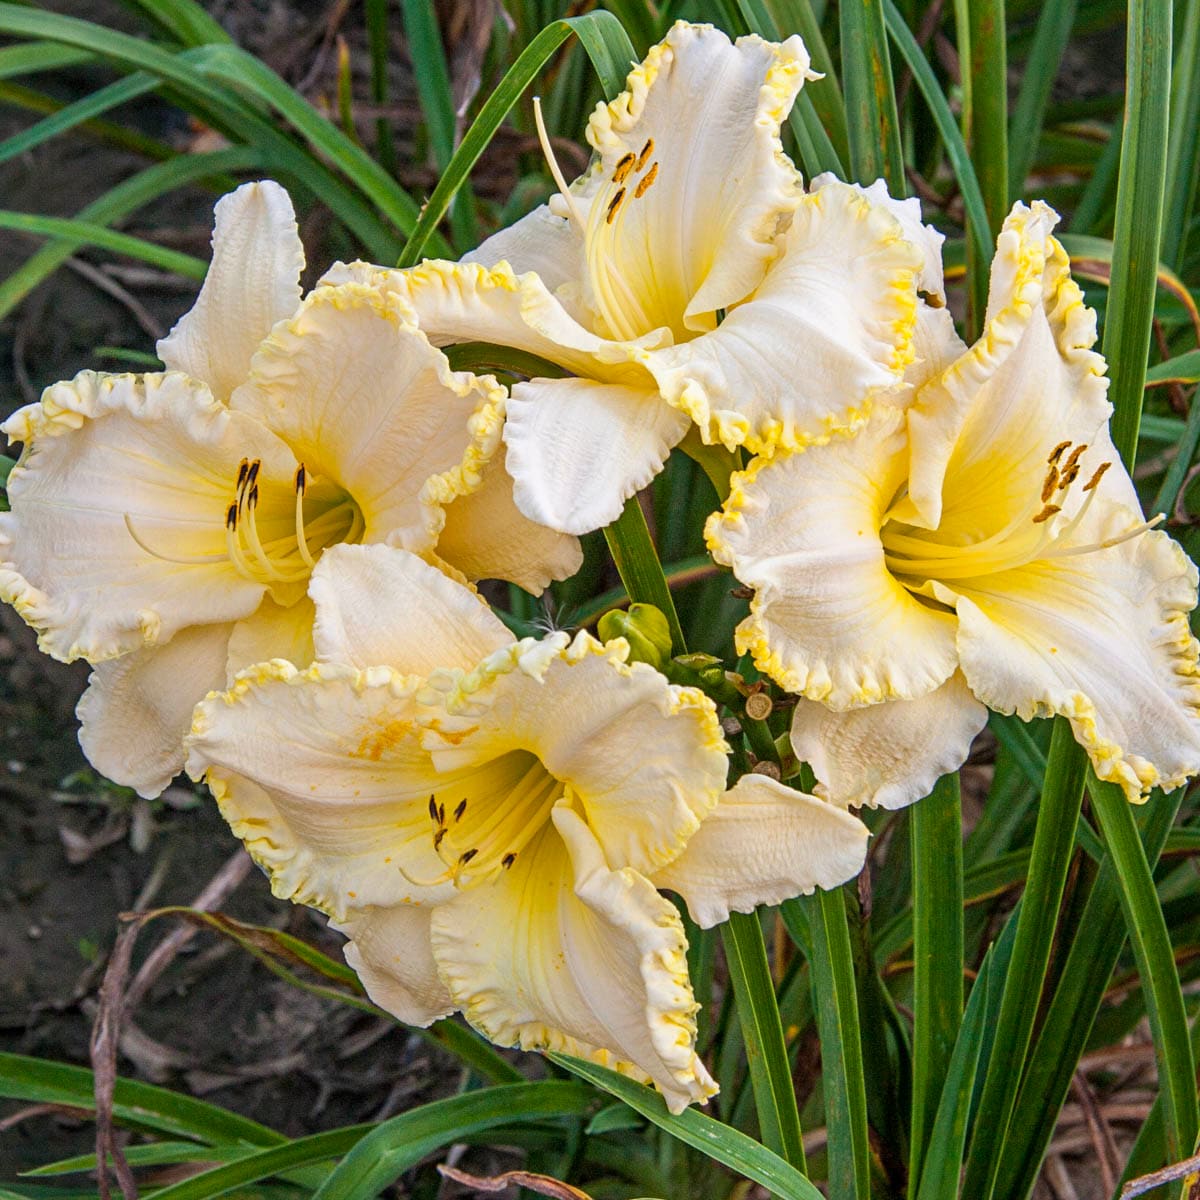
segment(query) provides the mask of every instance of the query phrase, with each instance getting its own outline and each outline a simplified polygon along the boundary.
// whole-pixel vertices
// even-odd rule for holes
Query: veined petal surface
[[[958,769],[967,758],[973,740],[987,722],[987,708],[975,698],[959,671],[937,689],[916,699],[890,701],[838,713],[821,704],[801,699],[794,710],[790,739],[798,759],[809,763],[818,781],[815,790],[818,797],[840,807],[901,808],[928,795],[940,777]]]
[[[559,1051],[583,1057],[657,1085],[674,1113],[717,1090],[695,1050],[695,1003],[687,973],[686,940],[678,913],[647,879],[631,869],[611,870],[587,823],[567,806],[558,806],[552,820],[512,867],[485,889],[468,891],[435,909],[432,918],[433,952],[443,979],[468,1020],[498,1044]]]
[[[513,479],[507,468],[507,447],[502,445],[481,469],[478,487],[445,506],[445,523],[437,540],[436,555],[471,579],[506,579],[539,596],[552,581],[570,578],[581,568],[583,555],[578,538],[529,519],[515,504]]]
[[[747,446],[757,453],[802,447],[854,429],[866,415],[875,396],[897,386],[912,358],[917,307],[916,278],[924,260],[891,212],[848,184],[829,184],[802,198],[780,243],[780,253],[753,294],[730,311],[718,328],[692,341],[647,354],[646,361],[668,402],[690,414],[706,441]]]
[[[839,710],[927,694],[949,677],[956,665],[953,615],[935,610],[917,600],[888,571],[880,538],[881,519],[903,482],[907,460],[902,411],[882,407],[854,438],[840,439],[774,460],[757,459],[746,472],[735,475],[723,510],[709,518],[706,535],[712,555],[755,591],[750,616],[737,627],[738,652],[751,652],[757,666],[785,689]]]
[[[581,534],[608,525],[620,515],[624,502],[652,480],[689,427],[688,417],[664,404],[653,390],[580,378],[540,379],[514,385],[503,435],[508,451],[508,465],[513,477],[515,504],[529,519],[568,534]]]
[[[776,45],[751,36],[732,42],[716,28],[677,22],[628,77],[626,90],[611,103],[597,105],[586,134],[599,159],[594,171],[606,184],[594,190],[588,205],[586,246],[588,272],[584,298],[600,317],[599,329],[618,339],[638,336],[658,327],[670,328],[677,339],[713,326],[713,313],[737,303],[756,287],[777,252],[776,235],[803,191],[797,172],[783,151],[778,132],[806,78],[812,78],[809,56],[798,36]]]
[[[90,763],[110,780],[133,789],[146,798],[156,798],[184,768],[184,738],[191,728],[193,710],[209,691],[226,685],[226,663],[233,624],[223,623],[184,628],[164,645],[149,647],[97,664],[75,712],[81,723],[78,739]]]
[[[476,593],[410,553],[384,545],[342,546],[329,550],[313,571],[309,592],[316,606],[315,643],[320,660],[351,665],[361,670],[385,665],[407,675],[424,676],[438,668],[471,670],[484,658],[514,642],[513,636]]]
[[[438,972],[431,945],[431,907],[397,903],[388,907],[366,907],[348,912],[344,920],[331,924],[350,938],[343,951],[347,963],[358,975],[372,1001],[407,1024],[424,1027],[454,1011],[455,1005]]]
[[[441,770],[465,770],[519,748],[535,754],[549,774],[566,786],[614,869],[629,867],[645,873],[675,857],[725,790],[726,748],[712,702],[699,691],[670,684],[647,664],[625,662],[628,648],[622,639],[604,645],[582,632],[571,643],[562,632],[537,642],[526,638],[493,655],[474,672],[436,672],[429,680],[428,697],[447,711],[433,719],[423,741]]]
[[[817,888],[834,888],[860,872],[864,863],[869,830],[858,818],[813,797],[758,774],[746,774],[725,795],[689,841],[682,855],[653,875],[655,885],[682,895],[692,917],[703,929],[727,921],[731,912],[751,913],[760,904],[774,905]]]
[[[429,801],[446,784],[459,784],[438,774],[417,740],[415,691],[419,681],[379,666],[365,673],[337,664],[315,664],[303,672],[279,659],[244,671],[229,691],[212,695],[197,707],[186,745],[188,774],[205,779],[229,825],[268,875],[275,896],[318,907],[340,921],[356,907],[434,901],[451,893],[451,884],[440,882],[445,866],[433,850]]]
[[[147,645],[165,642],[186,625],[235,621],[255,611],[265,591],[264,584],[242,576],[226,556],[226,514],[233,499],[241,460],[259,457],[266,471],[290,479],[297,466],[288,448],[260,423],[217,402],[206,386],[182,375],[102,375],[88,372],[48,388],[40,402],[17,411],[2,427],[11,439],[25,444],[7,485],[12,512],[0,515],[0,594],[38,631],[40,648],[56,657],[97,662]]]
[[[227,401],[235,388],[247,378],[252,355],[276,322],[292,315],[301,300],[300,277],[304,267],[304,254],[291,201],[285,189],[270,180],[245,184],[216,202],[211,264],[194,306],[157,345],[157,353],[169,370],[178,370],[206,383],[220,401]]]
[[[958,644],[964,673],[974,693],[990,707],[1028,719],[1059,713],[1069,718],[1078,741],[1086,748],[1099,777],[1120,784],[1130,800],[1141,800],[1154,785],[1170,790],[1200,771],[1200,647],[1190,633],[1188,614],[1197,601],[1197,570],[1179,546],[1165,534],[1150,530],[1122,543],[1075,556],[1048,557],[1016,569],[942,586],[947,600],[954,594],[959,623]],[[1114,504],[1075,537],[1115,538],[1140,524],[1140,513]]]
[[[1057,217],[1045,204],[1037,203],[1030,209],[1019,203],[1003,225],[992,267],[987,323],[980,340],[922,388],[909,412],[911,463],[909,495],[912,523],[937,530],[941,541],[974,541],[991,535],[1021,513],[1041,491],[1051,451],[1060,444],[1087,445],[1100,436],[1107,440],[1106,423],[1110,414],[1104,360],[1091,349],[1096,339],[1096,319],[1070,275],[1067,254],[1050,235]]]

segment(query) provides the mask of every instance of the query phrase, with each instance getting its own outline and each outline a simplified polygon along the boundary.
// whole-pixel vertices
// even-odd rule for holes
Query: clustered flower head
[[[159,345],[164,373],[76,376],[9,418],[3,429],[23,447],[0,522],[0,589],[55,657],[94,665],[79,711],[85,753],[109,777],[154,797],[186,763],[283,898],[320,908],[347,937],[346,956],[379,1006],[418,1026],[457,1011],[496,1043],[582,1055],[657,1086],[674,1111],[717,1090],[699,1055],[682,906],[700,928],[852,878],[863,866],[869,830],[848,808],[905,806],[962,763],[988,712],[1066,716],[1098,773],[1137,800],[1200,773],[1200,651],[1188,628],[1198,574],[1179,546],[1147,520],[1109,436],[1105,365],[1048,206],[1016,204],[998,240],[983,334],[964,346],[945,305],[940,234],[922,222],[918,202],[823,176],[805,183],[782,149],[779,127],[812,71],[800,38],[774,44],[680,22],[630,75],[626,91],[591,117],[591,166],[568,185],[537,119],[557,195],[458,262],[428,261],[408,270],[337,263],[302,297],[303,255],[289,198],[272,182],[247,184],[217,204],[211,271],[194,307]],[[499,578],[536,593],[580,568],[579,535],[610,524],[682,441],[752,456],[707,524],[709,550],[754,595],[735,647],[795,702],[790,746],[818,780],[811,796],[761,772],[736,775],[713,698],[636,658],[627,639],[558,632],[516,639],[473,584]],[[537,356],[548,369],[511,385],[450,367],[446,346],[486,341]]]

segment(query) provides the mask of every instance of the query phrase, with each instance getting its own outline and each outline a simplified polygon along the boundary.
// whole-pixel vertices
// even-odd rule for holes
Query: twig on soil
[[[136,1008],[148,991],[179,952],[196,934],[198,927],[190,925],[179,925],[158,943],[146,958],[129,988],[125,1002],[131,1011]],[[190,905],[194,910],[213,911],[236,889],[249,873],[252,861],[240,847],[226,862]]]
[[[119,1038],[124,1006],[124,983],[129,971],[132,953],[140,925],[135,923],[120,930],[100,988],[98,1009],[91,1037],[90,1054],[94,1075],[94,1091],[96,1110],[96,1158],[100,1200],[111,1200],[108,1164],[110,1156],[112,1167],[125,1200],[137,1200],[138,1192],[131,1168],[115,1138],[113,1111]]]
[[[553,1200],[590,1200],[588,1194],[577,1188],[548,1176],[521,1170],[509,1171],[497,1176],[483,1177],[473,1175],[446,1164],[438,1164],[438,1172],[444,1177],[482,1193],[494,1194],[506,1191],[511,1187],[522,1187],[536,1194],[553,1198]]]
[[[134,917],[118,935],[100,988],[96,1016],[91,1036],[90,1055],[93,1067],[96,1110],[96,1152],[100,1200],[112,1200],[108,1168],[109,1157],[124,1200],[137,1200],[138,1192],[133,1173],[115,1137],[113,1111],[118,1051],[124,1014],[132,1011],[179,951],[195,933],[195,927],[182,926],[172,931],[153,949],[126,992],[125,983],[129,973],[134,945],[144,919]],[[192,908],[210,911],[226,899],[247,875],[251,860],[240,847],[192,902]]]
[[[1093,1089],[1083,1072],[1077,1070],[1072,1078],[1071,1088],[1078,1101],[1094,1147],[1095,1157],[1099,1167],[1104,1195],[1113,1195],[1117,1181],[1114,1165],[1120,1162],[1118,1151],[1110,1129],[1098,1104]]]
[[[1165,1167],[1159,1170],[1126,1182],[1121,1193],[1121,1200],[1127,1200],[1131,1197],[1139,1196],[1164,1184],[1187,1178],[1200,1172],[1200,1155],[1195,1155],[1185,1160]]]
[[[85,1120],[90,1119],[92,1114],[89,1110],[70,1105],[51,1103],[39,1103],[19,1110],[0,1120],[0,1132],[8,1130],[28,1119],[46,1115],[60,1115],[80,1118]]]
[[[98,289],[113,298],[124,307],[143,331],[151,338],[157,340],[163,337],[165,331],[157,320],[140,301],[107,274],[84,260],[75,257],[67,258],[65,265]]]

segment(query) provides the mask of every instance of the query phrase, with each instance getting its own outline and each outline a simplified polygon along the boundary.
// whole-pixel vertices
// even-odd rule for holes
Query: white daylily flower
[[[778,684],[804,698],[796,709],[792,745],[822,779],[818,793],[838,803],[900,806],[924,795],[938,776],[960,765],[990,708],[1022,717],[1066,715],[1100,777],[1117,783],[1136,801],[1156,785],[1171,789],[1200,771],[1200,669],[1187,615],[1196,603],[1197,570],[1174,541],[1144,521],[1134,488],[1109,438],[1104,361],[1093,350],[1096,320],[1070,276],[1067,254],[1050,235],[1057,218],[1049,207],[1016,205],[1005,224],[994,259],[986,324],[980,340],[920,386],[908,409],[879,409],[855,437],[749,467],[707,529],[710,548],[756,595],[736,640]]]
[[[309,572],[326,548],[339,542],[386,541],[422,553],[474,578],[498,574],[535,590],[576,570],[581,557],[574,539],[532,525],[513,507],[500,438],[506,393],[490,378],[454,372],[393,298],[359,284],[321,288],[300,301],[301,247],[289,198],[277,184],[247,184],[217,204],[212,267],[194,307],[158,346],[169,371],[143,375],[81,375],[48,388],[40,401],[17,412],[1,428],[24,450],[7,483],[12,512],[0,515],[0,593],[38,632],[41,649],[64,660],[83,657],[97,666],[79,709],[85,752],[102,772],[153,797],[182,767],[182,742],[195,703],[246,664],[281,655],[310,662],[312,610],[305,593]]]
[[[206,778],[226,819],[270,877],[275,895],[320,907],[352,938],[345,952],[375,1001],[407,1022],[424,1025],[456,1009],[500,1044],[580,1054],[657,1084],[674,1111],[716,1090],[695,1052],[694,1008],[681,918],[657,887],[678,891],[706,926],[740,910],[842,881],[861,868],[868,831],[848,813],[765,780],[745,780],[723,797],[727,759],[715,708],[701,692],[672,685],[646,664],[629,664],[624,640],[602,645],[585,633],[516,641],[476,595],[410,554],[389,548],[340,546],[328,552],[311,576],[317,662],[304,672],[281,660],[243,671],[231,689],[200,704],[188,743],[188,771]]]
[[[718,29],[679,22],[631,73],[624,94],[596,109],[586,132],[595,154],[589,170],[568,188],[548,153],[562,193],[457,263],[427,262],[407,272],[380,272],[361,264],[333,269],[329,280],[370,279],[402,291],[437,344],[483,340],[529,351],[564,368],[571,378],[534,378],[514,386],[504,433],[517,504],[531,519],[567,532],[582,533],[615,520],[625,500],[657,475],[669,453],[695,423],[704,441],[765,451],[817,442],[853,429],[912,361],[918,277],[930,244],[907,241],[904,224],[878,193],[825,179],[808,193],[780,145],[779,128],[804,80],[816,78],[798,36],[776,45],[751,36],[733,43]]]

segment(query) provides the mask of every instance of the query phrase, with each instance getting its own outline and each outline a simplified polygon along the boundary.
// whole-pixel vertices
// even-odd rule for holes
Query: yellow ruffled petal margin
[[[707,444],[721,443],[731,450],[743,445],[760,457],[798,450],[853,434],[867,419],[880,399],[901,385],[904,373],[914,361],[918,307],[917,279],[925,263],[920,250],[907,239],[898,218],[858,188],[832,182],[804,196],[793,215],[790,229],[781,236],[782,252],[768,270],[759,290],[731,312],[732,320],[696,341],[656,352],[641,351],[637,356],[654,375],[665,400],[690,416]],[[876,365],[891,378],[865,389],[862,395],[844,395],[844,381],[830,380],[826,413],[799,414],[785,411],[786,397],[772,400],[773,411],[754,411],[766,407],[732,386],[722,390],[697,378],[708,343],[717,348],[736,324],[745,319],[749,342],[756,303],[786,308],[787,292],[777,280],[793,269],[800,269],[811,246],[827,257],[829,244],[839,245],[857,231],[875,277],[861,307],[864,332]],[[760,394],[748,370],[746,392],[752,398]],[[761,352],[768,361],[772,352],[768,345]]]

